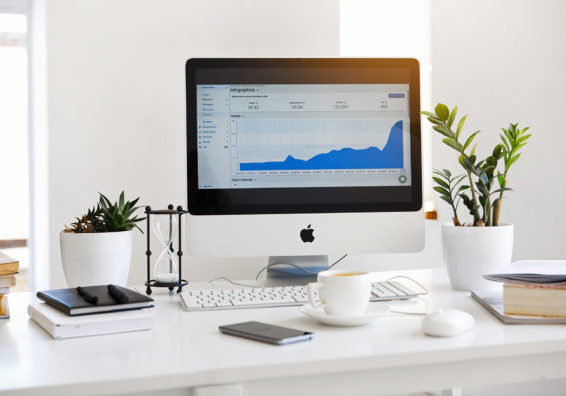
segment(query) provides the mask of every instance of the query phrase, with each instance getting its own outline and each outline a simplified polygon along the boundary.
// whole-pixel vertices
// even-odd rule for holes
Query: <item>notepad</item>
[[[33,303],[28,306],[28,314],[32,320],[36,323],[55,339],[71,338],[145,330],[152,329],[154,322],[154,315],[153,310],[140,310],[124,312],[116,312],[93,315],[75,316],[69,316],[45,303]]]

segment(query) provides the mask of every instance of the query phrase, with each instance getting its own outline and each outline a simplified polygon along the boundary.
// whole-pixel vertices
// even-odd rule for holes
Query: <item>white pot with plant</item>
[[[476,154],[477,143],[472,146],[474,139],[480,131],[476,131],[464,140],[460,135],[467,116],[462,117],[454,130],[453,127],[457,112],[457,106],[451,110],[440,102],[435,109],[435,113],[422,112],[433,125],[433,129],[444,136],[442,141],[458,153],[458,161],[465,173],[455,175],[447,169],[434,170],[433,180],[437,184],[433,189],[440,194],[440,198],[450,205],[453,215],[453,223],[442,224],[442,233],[443,255],[452,287],[461,290],[471,290],[489,287],[490,283],[483,279],[483,275],[497,272],[511,263],[513,248],[513,225],[500,223],[500,215],[505,192],[512,190],[507,185],[509,169],[520,157],[520,150],[527,142],[531,134],[527,134],[528,127],[520,129],[518,124],[512,124],[500,134],[501,141],[484,160],[479,160]],[[469,224],[460,221],[458,209],[461,202],[473,218]]]
[[[132,201],[125,201],[123,191],[117,202],[113,203],[101,193],[97,206],[88,210],[86,214],[82,216],[65,228],[60,234],[60,245],[63,268],[68,287],[108,284],[126,285],[128,278],[132,253],[133,228],[137,228],[143,233],[136,223],[145,219],[133,215],[140,206],[135,206],[139,198]]]

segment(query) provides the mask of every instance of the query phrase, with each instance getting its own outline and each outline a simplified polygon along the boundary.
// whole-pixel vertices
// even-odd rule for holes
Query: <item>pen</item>
[[[110,284],[107,287],[109,293],[118,303],[123,304],[129,302],[129,298],[127,294],[123,292],[120,288],[114,285]]]
[[[77,289],[77,293],[86,301],[91,304],[97,305],[98,301],[98,297],[88,292],[85,288],[78,286]]]

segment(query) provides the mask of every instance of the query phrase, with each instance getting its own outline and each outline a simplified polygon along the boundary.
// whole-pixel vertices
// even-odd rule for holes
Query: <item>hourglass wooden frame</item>
[[[145,282],[146,288],[146,294],[150,295],[152,292],[151,287],[167,287],[171,293],[178,286],[177,293],[182,292],[182,288],[188,284],[187,280],[182,279],[182,258],[183,254],[182,247],[182,215],[189,213],[181,206],[177,206],[175,211],[173,204],[169,204],[168,209],[152,210],[150,206],[146,206],[145,210],[147,226],[147,233],[146,237],[147,245],[146,253],[147,261],[147,281]],[[169,215],[170,226],[172,226],[172,216],[174,215],[178,216],[178,246],[177,250],[178,262],[178,281],[169,283],[158,282],[157,280],[151,278],[151,258],[152,254],[150,241],[152,232],[151,228],[150,217],[157,215]],[[173,249],[173,241],[171,241],[170,245],[164,248],[169,249]]]

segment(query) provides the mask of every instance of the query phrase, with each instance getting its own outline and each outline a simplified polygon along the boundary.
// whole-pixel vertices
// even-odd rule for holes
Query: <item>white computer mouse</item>
[[[474,327],[475,323],[474,317],[468,313],[457,309],[439,309],[439,310],[425,317],[422,322],[422,329],[426,335],[440,337],[450,337],[459,335],[468,331]]]

